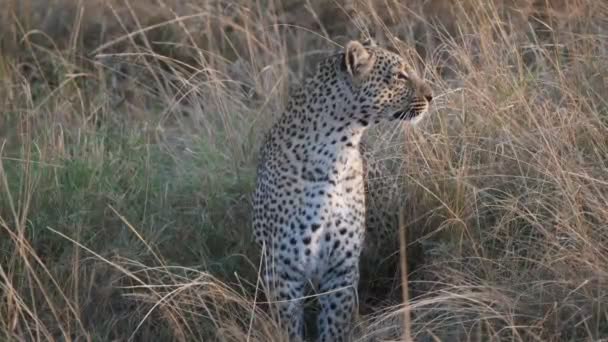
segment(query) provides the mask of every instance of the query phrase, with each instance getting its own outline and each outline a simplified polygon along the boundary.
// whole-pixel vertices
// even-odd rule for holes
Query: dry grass
[[[410,318],[408,329],[414,340],[435,341],[586,341],[608,339],[608,5],[602,0],[574,1],[523,0],[407,1],[407,7],[401,1],[187,0],[148,1],[4,0],[0,24],[0,340],[54,341],[191,340],[246,341],[285,341],[270,320],[257,283],[258,253],[249,233],[249,198],[255,178],[255,156],[263,132],[280,111],[290,85],[298,81],[314,61],[362,31],[411,57],[435,88],[437,102],[429,120],[416,129],[384,126],[369,133],[379,161],[395,166],[402,192],[395,200],[406,212],[410,302],[401,304],[397,226],[387,240],[371,235],[384,248],[367,253],[378,273],[361,281],[363,307],[356,341],[398,340],[403,334],[404,311]]]

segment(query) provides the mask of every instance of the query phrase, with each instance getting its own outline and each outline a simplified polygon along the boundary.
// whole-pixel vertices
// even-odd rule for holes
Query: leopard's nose
[[[420,89],[422,97],[424,97],[429,103],[432,101],[433,97],[433,93],[431,88],[427,83],[423,81],[423,82]]]
[[[424,98],[429,104],[433,99],[433,93],[431,87],[422,79],[418,79],[416,83],[417,83],[416,86],[417,94],[419,98]]]

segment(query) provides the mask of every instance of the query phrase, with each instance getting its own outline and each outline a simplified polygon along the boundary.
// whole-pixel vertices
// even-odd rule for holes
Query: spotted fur
[[[363,172],[364,167],[359,148],[362,135],[371,124],[387,121],[409,120],[415,122],[427,112],[432,96],[429,86],[419,78],[399,55],[369,43],[364,44],[352,40],[341,52],[328,57],[319,63],[313,76],[307,79],[300,88],[291,94],[285,112],[270,130],[261,149],[254,200],[253,228],[256,241],[262,246],[265,267],[264,279],[269,298],[277,303],[280,323],[287,329],[291,340],[303,339],[303,299],[310,284],[319,294],[320,311],[318,322],[319,341],[338,342],[348,340],[353,313],[356,309],[356,290],[359,279],[359,259],[365,234],[366,201]]]

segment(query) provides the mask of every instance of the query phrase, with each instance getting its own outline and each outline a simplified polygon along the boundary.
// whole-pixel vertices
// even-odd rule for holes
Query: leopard
[[[340,342],[350,340],[358,303],[357,288],[360,276],[359,261],[365,239],[367,202],[363,160],[361,154],[361,138],[368,128],[383,122],[404,122],[415,124],[428,114],[433,95],[431,87],[400,54],[367,39],[363,41],[351,40],[342,48],[322,59],[311,74],[289,94],[285,108],[266,133],[259,151],[253,200],[253,237],[261,250],[263,270],[261,276],[268,302],[274,304],[277,324],[291,341],[303,341],[305,337],[304,303],[310,291],[314,291],[319,310],[316,321],[317,342]]]

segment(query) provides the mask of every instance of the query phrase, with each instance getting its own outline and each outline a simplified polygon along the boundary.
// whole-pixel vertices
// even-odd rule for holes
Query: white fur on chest
[[[290,239],[296,237],[310,242],[306,244],[301,244],[297,254],[298,263],[306,276],[314,282],[320,281],[319,277],[332,267],[334,261],[341,259],[344,250],[350,250],[348,244],[362,244],[364,229],[365,199],[363,189],[363,171],[361,158],[358,151],[354,149],[346,154],[339,155],[333,165],[326,165],[337,173],[329,172],[329,181],[310,181],[301,178],[298,185],[303,191],[299,194],[297,214],[291,220],[296,228],[305,225],[306,229],[291,231]],[[343,246],[335,247],[338,239]],[[314,225],[315,229],[308,228]]]

